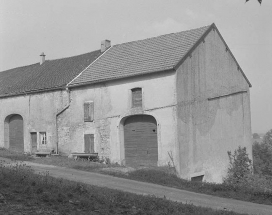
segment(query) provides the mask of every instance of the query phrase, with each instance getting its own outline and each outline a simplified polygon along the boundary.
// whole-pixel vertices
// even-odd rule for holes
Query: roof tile
[[[171,69],[177,64],[196,43],[208,29],[211,26],[207,26],[199,28],[181,32],[164,35],[152,38],[120,44],[116,45],[112,47],[84,71],[74,80],[68,86],[74,86],[119,78],[136,75],[159,71]]]
[[[24,93],[28,93],[36,91],[40,91],[54,89],[66,86],[74,78],[96,59],[101,53],[100,49],[92,52],[76,56],[61,59],[51,60],[47,60],[41,65],[38,63],[31,65],[8,70],[6,71],[0,72],[0,96],[7,96],[16,95]]]

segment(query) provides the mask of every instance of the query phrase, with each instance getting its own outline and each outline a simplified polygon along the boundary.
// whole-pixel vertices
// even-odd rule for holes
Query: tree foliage
[[[224,180],[225,183],[236,184],[238,184],[244,180],[248,175],[252,174],[252,163],[251,158],[250,160],[246,151],[246,147],[243,147],[243,149],[240,145],[237,150],[234,151],[234,154],[232,154],[229,150],[228,153],[229,158],[230,162],[230,165],[228,169],[227,176]]]
[[[258,133],[253,133],[253,139],[259,139],[260,137]]]
[[[259,143],[255,141],[253,145],[253,158],[254,164],[253,162],[254,172],[256,174],[268,175],[272,176],[272,129],[268,131],[263,138],[263,142]]]

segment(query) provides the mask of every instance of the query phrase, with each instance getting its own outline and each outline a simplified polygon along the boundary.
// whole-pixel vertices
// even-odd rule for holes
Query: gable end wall
[[[246,146],[248,152],[251,158],[252,151],[251,140],[250,103],[249,85],[242,73],[238,70],[238,66],[215,29],[211,30],[205,38],[177,70],[177,77],[176,81],[177,91],[177,100],[178,108],[177,112],[179,156],[178,171],[183,178],[189,178],[200,175],[204,175],[204,180],[212,182],[221,182],[222,178],[225,174],[229,163],[227,151],[234,151],[239,146]]]

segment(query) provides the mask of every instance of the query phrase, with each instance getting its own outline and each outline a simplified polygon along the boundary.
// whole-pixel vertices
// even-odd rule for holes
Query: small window
[[[132,92],[132,107],[142,107],[142,88],[135,88],[131,90]]]
[[[46,132],[40,132],[39,135],[40,133],[39,137],[40,135],[40,142],[42,145],[46,145],[47,143],[47,139]]]
[[[84,122],[92,122],[94,119],[94,103],[92,102],[85,102],[84,105]]]
[[[191,177],[191,181],[196,182],[202,182],[204,177],[204,175],[198,175],[200,176]]]

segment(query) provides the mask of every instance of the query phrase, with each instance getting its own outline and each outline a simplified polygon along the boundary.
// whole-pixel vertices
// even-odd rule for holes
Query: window
[[[85,102],[84,105],[84,122],[92,122],[94,119],[94,104],[91,100],[90,102]]]
[[[142,107],[142,88],[135,88],[131,90],[132,92],[132,107]]]
[[[200,176],[191,177],[191,181],[196,182],[202,182],[204,177],[204,175],[198,175]]]
[[[40,142],[42,145],[46,145],[47,143],[47,139],[46,132],[40,132],[39,135],[40,133],[39,137],[40,135]]]

